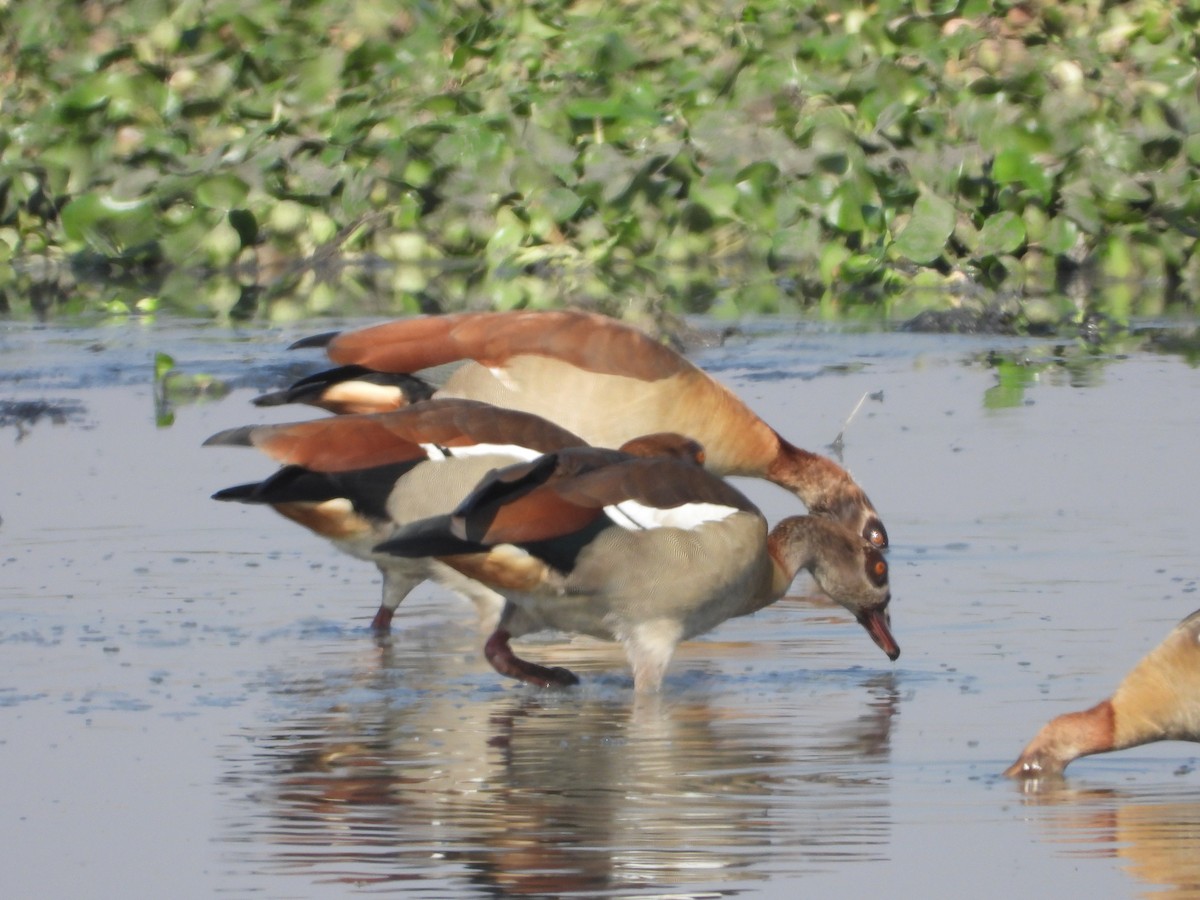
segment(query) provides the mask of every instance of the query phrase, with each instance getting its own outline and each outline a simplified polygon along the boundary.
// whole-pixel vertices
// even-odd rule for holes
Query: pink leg
[[[564,667],[546,667],[520,659],[515,654],[509,644],[511,634],[502,627],[498,627],[485,644],[484,653],[490,664],[502,675],[542,687],[565,687],[579,684],[579,678]]]
[[[373,631],[382,634],[387,634],[390,630],[391,624],[394,614],[394,609],[381,605],[374,617],[370,626]]]

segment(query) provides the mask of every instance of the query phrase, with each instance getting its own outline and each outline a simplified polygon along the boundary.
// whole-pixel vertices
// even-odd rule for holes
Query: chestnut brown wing
[[[654,381],[696,369],[683,356],[632,327],[603,316],[576,311],[466,313],[405,319],[342,333],[319,335],[297,342],[292,347],[326,347],[329,357],[337,363],[363,366],[380,371],[413,373],[429,367],[470,359],[491,366],[499,366],[513,356],[531,354],[556,358],[585,370]]]
[[[749,511],[757,511],[747,498],[722,480],[689,463],[669,458],[631,458],[615,452],[581,447],[494,472],[469,495],[452,515],[452,531],[463,539],[487,545],[544,541],[570,535],[592,524],[605,513],[605,508],[631,502],[662,511],[692,504],[705,504]]]
[[[540,453],[583,444],[577,436],[540,417],[469,400],[439,399],[424,402],[390,413],[344,416],[278,425],[248,426],[218,433],[207,440],[206,445],[254,446],[281,463],[301,466],[314,471],[350,471],[427,457],[426,445],[455,448],[484,444],[518,446]]]

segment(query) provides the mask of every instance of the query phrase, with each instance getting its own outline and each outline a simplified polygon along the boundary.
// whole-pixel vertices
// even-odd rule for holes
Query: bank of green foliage
[[[1050,297],[1049,318],[1075,310],[1070,295],[1107,296],[1118,312],[1150,312],[1200,295],[1200,106],[1197,73],[1200,0],[812,3],[753,0],[746,2],[414,2],[410,0],[213,0],[31,3],[0,0],[0,299],[11,310],[92,304],[239,316],[590,304],[616,310],[630,303],[690,312],[844,311],[855,304],[893,316],[967,296]]]

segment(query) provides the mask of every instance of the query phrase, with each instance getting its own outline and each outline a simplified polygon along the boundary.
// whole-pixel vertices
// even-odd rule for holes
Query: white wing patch
[[[505,445],[479,444],[457,447],[444,447],[434,444],[424,443],[420,445],[430,461],[439,462],[454,458],[460,459],[488,455],[494,455],[510,457],[514,463],[531,461],[543,455],[537,451],[516,445]]]
[[[656,528],[669,528],[692,529],[709,522],[721,521],[738,512],[737,508],[708,503],[690,503],[667,509],[654,508],[632,501],[625,501],[619,504],[605,507],[605,511],[616,524],[630,530],[644,530]]]
[[[531,554],[522,548],[512,544],[497,544],[488,549],[489,556],[502,562],[511,565],[516,565],[532,558]]]
[[[402,397],[402,392],[398,387],[377,385],[366,382],[357,381],[348,383],[343,382],[332,385],[324,391],[324,398],[330,402],[343,403],[367,403],[381,407],[397,405]]]
[[[490,366],[486,368],[498,382],[509,391],[516,393],[520,393],[520,386],[515,379],[510,376],[506,368],[498,366]]]

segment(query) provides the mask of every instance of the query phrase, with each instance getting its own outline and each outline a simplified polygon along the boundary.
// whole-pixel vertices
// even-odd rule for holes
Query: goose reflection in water
[[[1030,783],[1023,788],[1024,802],[1034,810],[1037,826],[1050,842],[1064,846],[1063,855],[1118,859],[1123,861],[1122,869],[1146,886],[1145,896],[1160,898],[1194,898],[1200,894],[1200,789],[1176,790],[1124,790],[1075,788],[1063,783]]]
[[[890,730],[900,700],[893,673],[794,671],[783,685],[756,676],[739,690],[779,692],[779,702],[741,705],[721,674],[722,694],[710,694],[702,672],[666,696],[631,698],[624,683],[602,677],[593,691],[561,695],[522,689],[486,693],[446,672],[429,672],[431,658],[384,645],[377,668],[316,683],[281,686],[290,703],[307,694],[309,712],[252,741],[253,754],[232,761],[226,783],[249,798],[245,820],[234,825],[239,853],[254,853],[254,867],[358,884],[400,882],[435,894],[475,884],[481,893],[524,895],[706,886],[730,891],[787,872],[821,871],[850,860],[877,861],[889,840],[888,767]],[[705,642],[704,658],[746,654],[746,648]],[[611,646],[595,645],[597,669],[616,667]],[[422,684],[445,677],[437,691],[411,688],[423,665]],[[568,650],[578,664],[581,647]]]

